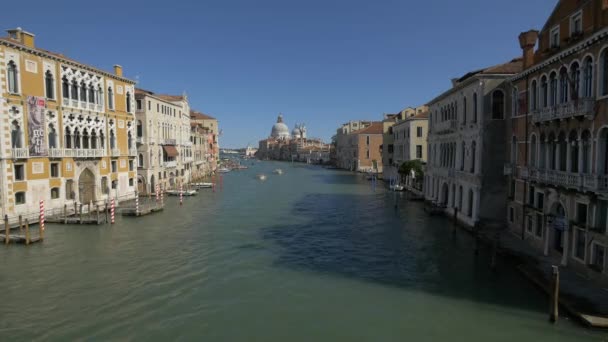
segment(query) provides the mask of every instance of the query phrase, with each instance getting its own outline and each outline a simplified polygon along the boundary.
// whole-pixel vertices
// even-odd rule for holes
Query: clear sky
[[[102,69],[111,70],[113,64],[121,64],[127,77],[138,80],[139,87],[161,93],[188,93],[191,107],[217,117],[223,130],[220,145],[227,147],[243,147],[267,136],[280,111],[291,129],[296,122],[307,124],[309,136],[329,140],[340,123],[353,119],[381,119],[383,113],[394,113],[406,107],[423,104],[450,87],[450,79],[475,69],[504,62],[521,55],[517,37],[521,31],[541,27],[558,0],[486,0],[438,1],[303,0],[133,1],[64,1],[30,0],[0,11],[0,21],[6,29],[20,27],[35,34],[37,46],[60,53]]]

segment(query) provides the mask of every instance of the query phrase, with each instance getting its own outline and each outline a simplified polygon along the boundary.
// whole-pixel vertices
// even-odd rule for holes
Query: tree
[[[419,160],[410,160],[402,163],[399,168],[398,171],[403,181],[403,179],[411,175],[413,169],[416,181],[417,183],[422,179],[424,175],[423,166],[422,162]]]

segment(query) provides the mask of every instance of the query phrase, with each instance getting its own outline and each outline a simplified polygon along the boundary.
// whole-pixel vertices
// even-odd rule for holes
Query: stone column
[[[582,174],[584,169],[583,164],[583,143],[580,138],[578,140],[577,138],[578,148],[578,162],[577,160],[578,166],[578,171],[581,175]]]
[[[567,140],[566,145],[566,153],[566,172],[570,172],[572,171],[571,167],[572,151],[572,147],[570,146],[571,142],[572,141]]]

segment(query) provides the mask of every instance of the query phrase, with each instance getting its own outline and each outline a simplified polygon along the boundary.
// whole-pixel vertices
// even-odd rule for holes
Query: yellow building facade
[[[40,200],[44,200],[47,213],[62,210],[64,205],[71,207],[76,203],[102,204],[112,197],[121,200],[135,198],[137,154],[135,142],[135,82],[123,77],[122,67],[115,65],[113,74],[36,47],[34,35],[20,29],[8,30],[8,37],[0,38],[0,110],[2,117],[0,124],[0,190],[2,213],[13,220],[20,214],[35,217]]]

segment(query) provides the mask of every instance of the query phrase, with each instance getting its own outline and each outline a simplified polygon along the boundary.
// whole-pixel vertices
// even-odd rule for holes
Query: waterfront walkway
[[[572,267],[559,267],[559,300],[562,307],[586,324],[593,327],[608,328],[608,283],[590,268],[586,274],[577,273]],[[546,292],[551,293],[552,265],[560,265],[561,260],[555,256],[546,256],[531,247],[517,236],[510,232],[503,232],[500,236],[498,253],[509,255],[521,261],[519,269],[523,274]],[[492,245],[495,241],[497,234],[493,232],[481,230],[479,237]]]

